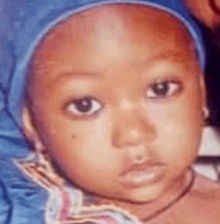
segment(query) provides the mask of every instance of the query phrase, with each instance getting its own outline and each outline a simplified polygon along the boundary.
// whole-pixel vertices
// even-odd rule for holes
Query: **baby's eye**
[[[73,100],[67,107],[67,110],[73,114],[73,115],[78,116],[87,116],[94,115],[102,109],[102,105],[96,100],[90,97],[83,97],[85,98],[81,98]]]
[[[176,81],[161,81],[163,82],[158,82],[153,84],[147,89],[145,97],[153,99],[160,98],[170,97],[172,96],[178,92],[180,91],[181,87],[180,83]]]

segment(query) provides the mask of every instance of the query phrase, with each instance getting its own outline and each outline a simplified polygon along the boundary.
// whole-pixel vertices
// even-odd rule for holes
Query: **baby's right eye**
[[[89,97],[82,97],[84,98],[79,98],[74,100],[70,103],[69,103],[67,107],[66,106],[67,111],[71,112],[74,115],[79,117],[86,116],[91,116],[97,114],[103,107],[100,102],[99,102],[93,98]]]

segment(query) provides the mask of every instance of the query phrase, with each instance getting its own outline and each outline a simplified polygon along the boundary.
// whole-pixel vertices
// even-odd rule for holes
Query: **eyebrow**
[[[159,60],[170,59],[174,58],[172,59],[181,58],[189,58],[190,60],[193,59],[193,54],[190,55],[190,57],[187,57],[185,53],[182,51],[175,51],[172,50],[168,51],[158,54],[154,56],[149,59],[147,59],[147,63],[148,63],[154,60]],[[195,55],[194,57],[196,58]]]
[[[103,77],[98,73],[83,72],[79,72],[71,71],[73,72],[68,71],[65,71],[61,72],[54,78],[49,81],[49,83],[53,83],[55,84],[61,81],[66,79],[73,78],[73,77],[75,78],[79,77],[78,78],[88,77],[93,79],[94,78]]]
[[[74,78],[79,78],[88,77],[93,79],[94,78],[102,78],[104,77],[100,74],[102,73],[92,72],[86,72],[65,71],[61,72],[53,79],[49,82],[55,83],[59,82],[63,79]],[[193,54],[190,55],[190,57],[186,57],[185,53],[182,51],[177,51],[171,50],[161,53],[157,54],[146,60],[146,64],[150,63],[153,61],[171,59],[186,58],[190,59],[187,61],[191,61],[193,58]],[[176,61],[175,59],[174,61]]]

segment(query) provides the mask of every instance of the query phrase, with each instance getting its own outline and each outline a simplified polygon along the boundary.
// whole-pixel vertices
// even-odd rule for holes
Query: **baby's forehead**
[[[115,40],[121,40],[121,42],[125,42],[129,38],[133,40],[140,41],[147,38],[147,37],[152,38],[153,35],[162,39],[164,35],[171,38],[179,36],[185,37],[183,42],[188,42],[192,39],[185,25],[177,18],[167,12],[149,6],[126,4],[111,4],[109,5],[97,6],[75,14],[53,27],[43,39],[40,44],[42,48],[50,42],[50,44],[55,44],[57,49],[59,46],[58,42],[65,40],[65,42],[70,41],[77,41],[83,43],[84,40],[93,39],[94,41],[114,39]]]
[[[117,4],[115,5],[107,5],[95,7],[73,15],[50,30],[47,35],[43,38],[35,52],[33,59],[32,67],[38,70],[46,69],[55,67],[54,64],[65,64],[69,66],[71,62],[75,69],[83,62],[89,67],[95,70],[109,68],[108,64],[119,64],[121,59],[128,58],[128,63],[130,58],[140,60],[144,57],[147,59],[159,54],[166,54],[167,51],[172,52],[177,52],[181,51],[187,55],[194,55],[194,45],[187,29],[180,20],[164,11],[147,6],[126,4]],[[96,63],[98,61],[98,69],[95,69]],[[81,70],[82,66],[78,69]]]

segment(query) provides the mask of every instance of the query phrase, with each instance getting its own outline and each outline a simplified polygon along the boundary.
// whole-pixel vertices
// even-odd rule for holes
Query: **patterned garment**
[[[80,190],[66,183],[66,181],[57,174],[51,167],[49,160],[42,164],[37,157],[33,154],[30,159],[24,160],[19,162],[15,161],[15,162],[20,169],[34,180],[38,184],[42,186],[49,194],[49,198],[45,208],[45,217],[46,223],[69,224],[78,224],[82,223],[87,224],[120,224],[124,223],[129,224],[140,223],[138,219],[128,213],[128,212],[114,206],[109,205],[103,206],[95,206],[93,201],[90,200],[89,204],[84,202],[88,201],[88,196]]]

